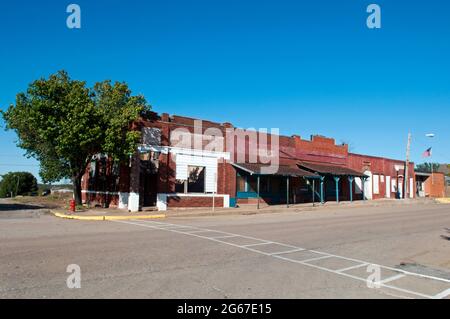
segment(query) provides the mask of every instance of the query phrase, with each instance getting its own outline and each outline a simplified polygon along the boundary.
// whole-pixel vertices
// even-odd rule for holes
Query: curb
[[[436,201],[443,204],[450,204],[450,198],[437,198]]]
[[[56,212],[52,212],[52,214],[56,217],[68,219],[78,220],[93,221],[109,221],[122,220],[143,219],[159,219],[164,218],[167,216],[164,214],[152,215],[148,215],[120,216],[108,216],[104,215],[100,216],[86,216],[68,215],[61,213]]]

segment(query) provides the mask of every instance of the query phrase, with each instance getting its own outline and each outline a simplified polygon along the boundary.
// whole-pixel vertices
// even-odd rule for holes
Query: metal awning
[[[423,172],[415,171],[415,175],[417,176],[430,177],[431,175],[431,173]]]
[[[300,167],[302,169],[313,172],[317,174],[326,174],[338,176],[352,176],[363,177],[367,176],[362,173],[344,166],[333,165],[304,162],[299,162],[298,164]]]
[[[315,178],[319,178],[320,176],[316,174],[302,169],[296,166],[286,165],[279,165],[276,173],[270,174],[265,173],[261,170],[265,167],[269,166],[265,164],[253,163],[232,163],[233,166],[246,172],[252,175],[258,175],[287,176],[300,177]]]

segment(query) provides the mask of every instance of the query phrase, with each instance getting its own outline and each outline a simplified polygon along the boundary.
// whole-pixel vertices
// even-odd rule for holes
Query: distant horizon
[[[411,161],[417,164],[426,162],[450,163],[450,43],[448,39],[450,2],[441,0],[422,2],[380,0],[382,25],[380,29],[369,29],[366,24],[368,2],[323,0],[313,1],[200,0],[193,2],[175,0],[170,2],[132,0],[125,2],[119,0],[73,1],[81,7],[81,29],[69,29],[66,24],[68,3],[43,0],[37,3],[20,0],[0,4],[0,36],[4,50],[0,50],[0,110],[5,110],[15,99],[17,93],[25,91],[29,83],[63,69],[74,79],[86,81],[89,86],[106,79],[128,82],[133,94],[143,94],[152,106],[153,111],[230,123],[241,128],[278,128],[283,136],[299,135],[305,138],[315,134],[334,138],[337,144],[349,143],[352,153],[405,160],[408,132],[412,134]],[[4,131],[4,123],[0,119],[0,175],[10,171],[30,171],[40,180],[38,161],[22,156],[26,152],[15,145],[16,133]],[[434,148],[432,158],[423,158],[422,153],[430,147]]]

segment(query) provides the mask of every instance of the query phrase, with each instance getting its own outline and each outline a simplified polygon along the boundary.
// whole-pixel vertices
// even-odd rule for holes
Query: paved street
[[[59,219],[50,215],[29,213],[20,209],[10,212],[0,211],[0,298],[324,298],[450,298],[450,241],[443,236],[450,235],[444,228],[450,228],[450,205],[419,204],[412,205],[349,208],[345,209],[327,208],[299,213],[291,212],[242,216],[182,217],[151,221],[92,222]],[[65,270],[72,263],[81,267],[81,289],[68,289],[66,283],[69,274]],[[380,266],[379,288],[368,288],[366,279],[371,273],[366,271],[375,264]]]

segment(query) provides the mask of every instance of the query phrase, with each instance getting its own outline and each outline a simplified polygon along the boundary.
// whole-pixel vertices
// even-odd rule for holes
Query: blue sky
[[[296,1],[196,0],[174,1],[113,0],[31,1],[16,0],[0,3],[0,108],[4,109],[15,100],[15,95],[24,90],[31,81],[65,68],[73,78],[87,80],[89,84],[106,79],[126,81],[135,93],[143,93],[156,111],[202,118],[223,122],[228,121],[239,127],[278,127],[284,135],[298,134],[305,138],[316,133],[336,138],[337,142],[348,141],[354,152],[404,159],[408,130],[413,134],[412,160],[422,162],[421,154],[428,146],[434,146],[433,161],[450,162],[450,18],[450,3],[446,1],[388,1],[334,0]],[[38,162],[22,157],[23,151],[15,146],[15,134],[1,129],[0,136],[0,174],[13,170],[26,170],[38,174]],[[382,29],[370,31],[366,25],[366,7],[371,3],[380,4],[382,11]],[[82,29],[72,31],[66,27],[66,6],[71,3],[80,4],[82,16]],[[429,132],[437,134],[432,141],[424,136]]]

